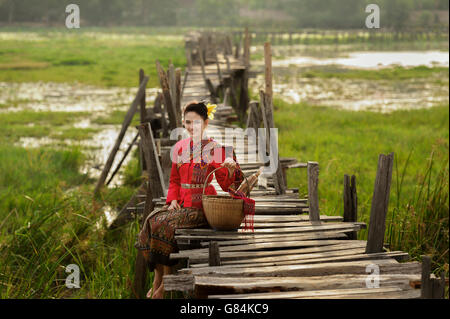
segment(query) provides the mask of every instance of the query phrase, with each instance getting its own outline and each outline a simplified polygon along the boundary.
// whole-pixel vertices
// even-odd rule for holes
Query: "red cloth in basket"
[[[254,233],[254,222],[255,206],[255,202],[253,199],[246,197],[244,193],[240,191],[234,190],[231,188],[227,189],[232,198],[238,199],[242,199],[244,202],[243,208],[244,214],[244,230],[250,230]]]

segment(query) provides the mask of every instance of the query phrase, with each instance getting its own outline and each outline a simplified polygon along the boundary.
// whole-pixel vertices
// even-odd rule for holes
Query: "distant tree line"
[[[240,27],[244,26],[268,28],[278,27],[283,28],[320,28],[331,29],[362,28],[366,17],[365,8],[368,3],[374,3],[379,5],[381,10],[381,23],[383,27],[402,29],[412,25],[432,26],[441,23],[436,12],[449,9],[449,0],[163,0],[4,0],[0,0],[0,23],[7,24],[33,23],[47,25],[64,25],[66,15],[65,9],[68,4],[74,3],[79,5],[82,25],[87,26],[157,26]],[[258,12],[265,12],[264,18],[258,18]],[[247,16],[244,11],[254,13]]]

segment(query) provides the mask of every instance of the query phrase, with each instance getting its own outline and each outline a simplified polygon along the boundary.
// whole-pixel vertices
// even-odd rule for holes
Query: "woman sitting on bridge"
[[[208,118],[213,118],[215,106],[195,101],[186,105],[184,109],[184,126],[191,137],[177,142],[172,153],[172,167],[166,205],[161,209],[154,210],[146,219],[139,235],[137,248],[143,251],[144,256],[151,271],[155,273],[152,287],[147,294],[147,298],[159,299],[164,297],[164,289],[162,281],[163,275],[171,274],[171,267],[175,263],[169,259],[170,254],[178,251],[174,232],[178,228],[193,228],[206,226],[207,222],[202,207],[202,201],[203,185],[208,174],[216,168],[223,167],[215,172],[216,180],[225,192],[231,187],[237,189],[244,178],[237,162],[233,149],[221,146],[212,139],[206,137],[205,130],[209,122]],[[205,189],[205,195],[216,195],[217,193],[213,185],[209,184],[213,178],[211,174]]]

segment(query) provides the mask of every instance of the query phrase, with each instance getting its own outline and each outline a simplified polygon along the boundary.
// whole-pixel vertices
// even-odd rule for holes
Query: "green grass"
[[[89,29],[70,33],[68,29],[54,30],[42,28],[35,30],[22,29],[17,34],[18,40],[8,38],[0,41],[0,81],[29,82],[46,81],[57,82],[77,82],[101,86],[107,86],[136,87],[138,83],[138,72],[141,67],[150,77],[148,87],[154,87],[159,86],[155,65],[155,60],[159,59],[163,66],[167,67],[170,58],[175,67],[185,66],[185,56],[182,36],[169,36],[165,38],[161,34],[147,29],[131,28],[129,34],[118,33],[116,34],[107,29]],[[26,32],[33,32],[38,38],[28,40]]]
[[[130,286],[136,252],[133,246],[139,223],[134,222],[108,233],[95,226],[102,215],[101,207],[106,204],[115,207],[121,207],[130,197],[134,189],[126,186],[116,189],[105,190],[100,198],[94,199],[92,195],[93,181],[78,172],[84,159],[80,149],[74,148],[66,151],[50,149],[28,150],[18,147],[0,146],[0,198],[0,263],[0,298],[127,298],[132,297]],[[81,270],[81,289],[66,289],[65,284],[65,267],[70,264],[77,264]]]

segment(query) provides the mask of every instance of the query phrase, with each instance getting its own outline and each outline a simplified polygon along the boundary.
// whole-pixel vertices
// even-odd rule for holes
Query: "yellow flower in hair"
[[[213,118],[214,120],[214,114],[216,111],[216,109],[217,105],[215,104],[208,103],[207,106],[208,114],[208,118],[212,120]]]

